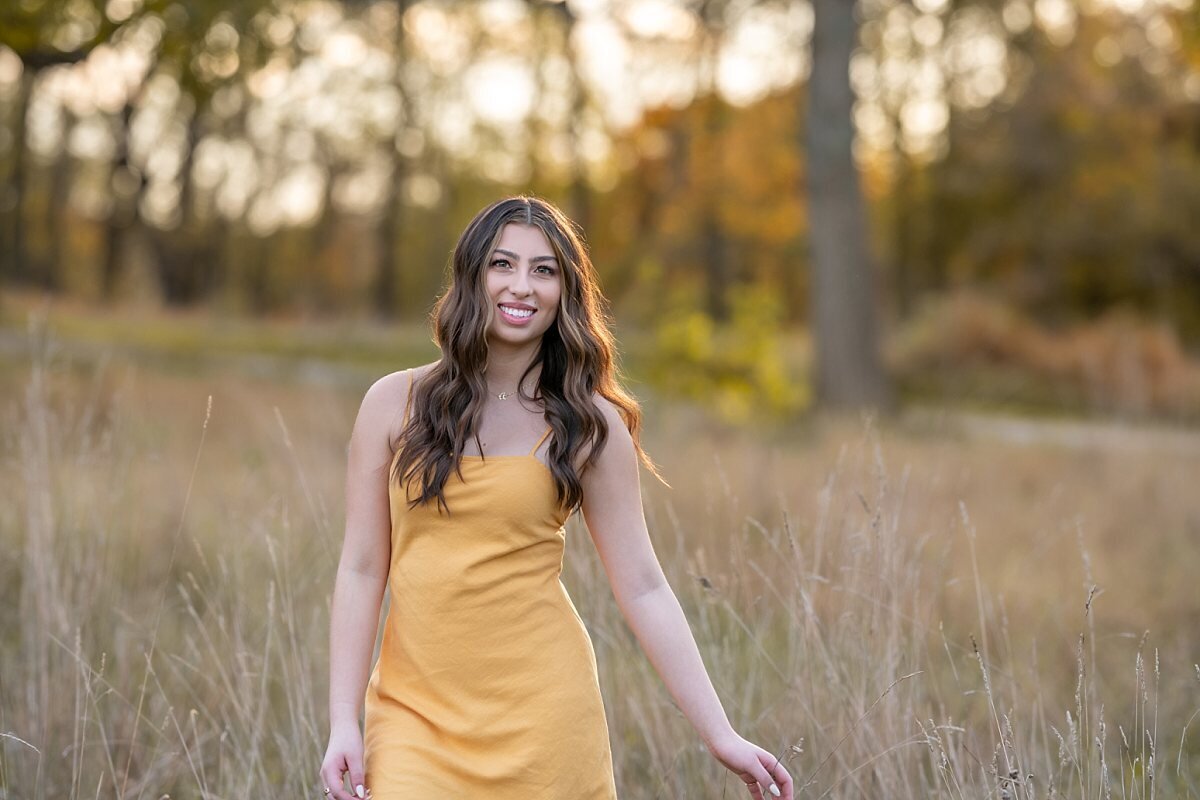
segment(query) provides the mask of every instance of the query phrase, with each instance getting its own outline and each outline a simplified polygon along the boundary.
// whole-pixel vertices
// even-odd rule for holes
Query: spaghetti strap
[[[546,430],[531,450],[528,455],[533,456],[544,441],[551,432],[552,429],[549,425]]]
[[[407,397],[402,422],[403,425],[407,420],[412,400],[412,391],[415,380],[411,367],[408,371],[409,379]]]

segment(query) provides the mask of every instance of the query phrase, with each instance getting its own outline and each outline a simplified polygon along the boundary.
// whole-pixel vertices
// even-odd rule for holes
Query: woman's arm
[[[330,626],[330,670],[329,697],[330,741],[320,774],[335,800],[349,800],[351,795],[343,790],[343,773],[348,772],[356,797],[363,790],[362,738],[359,729],[359,717],[368,680],[383,594],[386,587],[390,560],[390,510],[387,472],[391,462],[390,433],[392,423],[405,401],[408,377],[398,372],[378,380],[364,396],[349,444],[345,489],[346,519],[343,545],[333,593]]]
[[[708,675],[681,606],[665,578],[650,541],[642,507],[636,453],[632,439],[614,406],[602,399],[596,400],[609,422],[609,437],[595,464],[583,474],[584,500],[582,508],[586,523],[605,568],[618,607],[676,703],[704,741],[710,752],[744,781],[756,799],[768,791],[774,796],[792,797],[792,779],[774,756],[740,737],[731,726]]]

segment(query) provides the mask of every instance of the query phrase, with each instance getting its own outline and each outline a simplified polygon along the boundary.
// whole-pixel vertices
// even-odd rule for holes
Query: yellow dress
[[[422,800],[445,797],[499,800],[614,800],[616,796],[607,726],[591,640],[560,579],[567,514],[558,507],[552,473],[535,455],[549,429],[526,456],[463,456],[461,480],[452,472],[444,487],[450,516],[433,501],[409,510],[403,488],[391,485],[391,559],[388,582],[391,598],[380,653],[366,689],[364,737],[366,782],[375,800]]]

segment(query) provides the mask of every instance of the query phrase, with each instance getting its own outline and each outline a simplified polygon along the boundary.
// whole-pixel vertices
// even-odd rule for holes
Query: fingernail
[[[364,788],[361,784],[356,787],[356,795],[360,798],[365,798]]]
[[[769,788],[770,793],[776,797],[780,796],[780,791],[776,784],[772,783]]]

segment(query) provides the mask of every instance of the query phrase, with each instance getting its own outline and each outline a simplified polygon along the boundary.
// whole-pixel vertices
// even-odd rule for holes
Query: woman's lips
[[[500,305],[501,316],[508,324],[516,326],[524,326],[528,324],[537,310],[530,309],[530,313],[525,316],[519,316],[513,313],[503,305]]]

